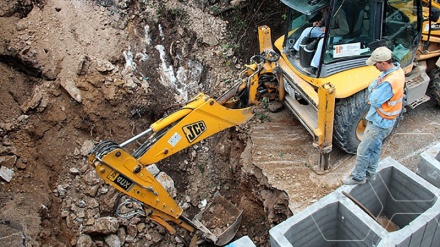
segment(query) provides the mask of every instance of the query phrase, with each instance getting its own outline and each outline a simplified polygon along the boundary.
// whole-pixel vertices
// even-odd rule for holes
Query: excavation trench
[[[179,158],[171,157],[163,167],[167,174],[174,178],[174,182],[180,196],[184,195],[181,200],[188,202],[184,207],[191,205],[184,211],[191,217],[201,210],[197,207],[201,201],[206,200],[208,204],[214,193],[218,192],[242,211],[242,218],[240,226],[234,239],[244,236],[249,236],[258,246],[270,246],[268,232],[271,227],[286,219],[292,214],[288,206],[289,201],[286,193],[271,186],[261,170],[253,164],[250,158],[252,146],[248,146],[249,137],[246,131],[247,126],[240,126],[243,128],[232,129],[224,131],[194,147],[188,148],[189,159],[182,162],[192,164],[188,166],[181,165],[176,169],[175,163]],[[214,212],[215,217],[221,217],[218,212]],[[206,242],[205,246],[215,246]]]

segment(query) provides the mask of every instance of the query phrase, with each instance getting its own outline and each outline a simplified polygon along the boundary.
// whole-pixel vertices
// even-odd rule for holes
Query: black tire
[[[439,106],[440,104],[440,78],[436,78],[431,81],[432,84],[430,89],[431,93],[431,94]]]
[[[368,98],[368,90],[365,89],[352,96],[341,100],[336,104],[335,111],[333,138],[334,144],[346,152],[352,154],[356,154],[357,148],[359,144],[367,123],[364,119],[369,109]]]
[[[436,79],[440,77],[440,68],[433,68],[435,69],[431,69],[429,73],[428,74],[428,75],[432,81],[433,80]]]

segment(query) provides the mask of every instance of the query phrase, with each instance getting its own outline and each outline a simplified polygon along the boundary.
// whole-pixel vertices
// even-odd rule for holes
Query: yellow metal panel
[[[335,98],[346,98],[364,89],[374,80],[379,76],[380,72],[373,66],[366,66],[352,69],[324,78],[312,78],[302,74],[289,63],[286,55],[282,53],[283,62],[281,58],[279,63],[284,71],[289,74],[295,74],[294,78],[296,83],[318,104],[318,98],[315,96],[316,92],[312,93],[305,83],[315,87],[319,87],[326,83],[330,83],[336,88]],[[282,51],[282,44],[284,39],[284,35],[275,41],[275,47]]]
[[[264,25],[265,26],[259,26],[258,29],[258,33],[260,49],[260,54],[264,51],[268,49],[273,49],[271,38],[271,31],[269,27]]]
[[[253,115],[252,108],[236,109],[229,109],[217,103],[214,99],[211,98],[196,108],[170,128],[164,136],[152,145],[148,151],[137,160],[144,165],[155,163],[179,151],[204,139],[214,134],[227,128],[247,122]]]
[[[146,169],[141,169],[140,173],[133,173],[134,169],[139,165],[134,157],[133,157],[121,149],[115,149],[103,157],[102,161],[95,163],[97,174],[107,182],[120,191],[146,204],[175,218],[177,218],[181,215],[182,210],[178,205],[171,197],[166,190]]]
[[[427,6],[428,5],[430,1],[431,3],[432,8],[435,8],[440,9],[440,4],[435,1],[429,0],[423,0],[423,4],[424,2]]]
[[[281,101],[282,102],[285,98],[284,81],[284,79],[282,73],[279,77],[278,75],[278,92],[279,96],[278,97],[279,101]]]
[[[249,100],[248,105],[254,105],[258,104],[258,100],[256,99],[258,86],[258,74],[256,73],[254,74],[248,78],[248,80]]]
[[[346,98],[368,87],[370,83],[378,77],[380,73],[374,66],[367,66],[363,67],[351,69],[325,78],[321,78],[319,81],[320,86],[326,81],[332,84],[335,88],[335,98]]]
[[[319,103],[318,116],[318,127],[324,135],[318,141],[319,147],[326,152],[330,152],[331,151],[333,131],[334,112],[335,102],[335,89],[333,85],[329,83],[325,83],[318,90],[318,94],[320,99]]]
[[[192,99],[188,104],[181,109],[166,117],[161,119],[150,125],[154,132],[156,132],[163,129],[173,123],[189,114],[192,110],[199,107],[206,102],[209,98],[209,97],[202,93],[200,93]]]
[[[432,32],[430,37],[429,35],[429,41],[431,42],[440,43],[440,32],[435,33],[433,32]],[[424,41],[428,41],[428,32],[424,33],[422,36],[422,40]]]

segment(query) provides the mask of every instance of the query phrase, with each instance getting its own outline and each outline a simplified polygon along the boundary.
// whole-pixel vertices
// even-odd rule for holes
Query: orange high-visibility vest
[[[394,95],[379,108],[376,108],[377,113],[382,117],[386,119],[392,120],[396,118],[400,113],[402,111],[404,90],[405,75],[403,70],[404,69],[400,68],[383,77],[383,81],[389,82],[391,86]]]

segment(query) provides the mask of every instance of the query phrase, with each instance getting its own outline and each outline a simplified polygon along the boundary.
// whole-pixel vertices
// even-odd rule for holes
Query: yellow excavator
[[[248,94],[248,104],[256,104],[265,98],[282,102],[300,121],[314,138],[314,146],[318,148],[320,155],[318,170],[323,171],[330,169],[330,154],[334,144],[347,153],[355,154],[366,126],[365,116],[369,108],[367,86],[381,73],[372,66],[366,66],[365,62],[375,48],[385,45],[393,51],[393,59],[400,63],[406,74],[404,106],[414,108],[429,100],[431,94],[440,105],[440,61],[440,27],[439,16],[440,6],[437,2],[428,0],[391,0],[385,1],[343,0],[280,0],[289,8],[285,33],[272,44],[270,27],[261,25],[258,30],[261,55],[251,58],[251,66],[247,66]],[[321,10],[329,8],[330,12],[325,30],[319,37],[306,36],[302,38],[301,33],[323,17]],[[341,14],[346,19],[349,31],[343,35],[331,34],[332,19]]]
[[[201,93],[176,112],[155,122],[145,131],[121,144],[110,141],[101,142],[94,148],[88,160],[105,181],[141,204],[144,214],[164,227],[172,234],[176,233],[175,225],[185,229],[190,233],[184,238],[192,246],[196,246],[199,241],[208,240],[219,246],[226,244],[233,238],[239,226],[242,212],[218,193],[210,205],[192,220],[183,215],[183,211],[166,190],[146,168],[151,165],[226,128],[245,123],[253,116],[252,106],[263,102],[280,101],[294,114],[314,138],[313,144],[320,153],[319,170],[324,171],[330,169],[329,159],[333,143],[348,153],[355,153],[366,125],[364,118],[369,107],[367,87],[380,73],[372,66],[366,66],[365,62],[375,48],[385,45],[393,51],[393,59],[400,63],[406,74],[405,93],[405,107],[414,108],[428,100],[430,94],[440,103],[439,59],[440,55],[440,6],[437,2],[428,0],[390,0],[386,1],[370,0],[281,0],[289,9],[286,22],[286,32],[272,44],[270,27],[262,26],[258,27],[260,54],[252,57],[246,68],[240,75],[240,81],[222,96],[216,99]],[[321,10],[328,7],[332,10],[328,22],[340,12],[344,12],[349,28],[349,33],[338,37],[330,35],[330,27],[318,38],[322,45],[315,70],[310,70],[311,61],[318,49],[312,46],[313,38],[299,40],[302,31],[321,18]],[[205,226],[212,215],[205,212],[220,212],[219,206],[227,207],[236,219],[214,229]],[[146,140],[131,154],[122,148],[146,136]]]

